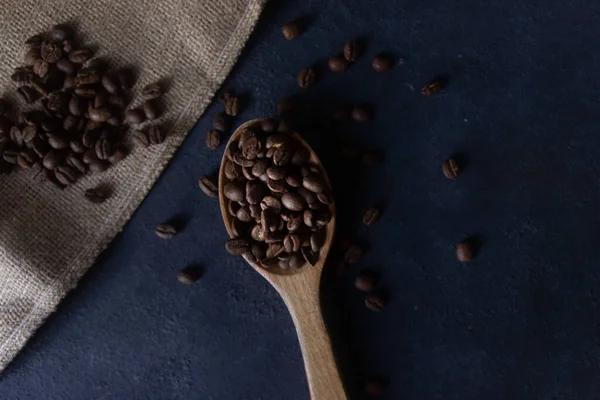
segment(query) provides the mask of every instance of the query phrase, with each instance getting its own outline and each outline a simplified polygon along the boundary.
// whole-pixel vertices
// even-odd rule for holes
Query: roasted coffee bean
[[[266,257],[269,258],[273,258],[278,256],[284,251],[283,244],[279,242],[277,243],[273,243],[268,246],[266,253]]]
[[[56,63],[56,66],[58,70],[65,73],[66,74],[72,74],[75,72],[76,68],[74,64],[69,60],[65,58],[63,58]]]
[[[226,249],[229,254],[236,256],[242,255],[249,250],[249,244],[247,240],[243,238],[236,238],[234,239],[229,239],[226,243]],[[271,258],[273,257],[268,257]]]
[[[77,155],[73,154],[72,154],[67,157],[66,164],[71,167],[75,169],[82,174],[86,173],[87,172],[87,168],[85,164]]]
[[[344,56],[348,61],[353,62],[362,54],[362,48],[361,44],[357,41],[356,40],[354,41],[350,41],[345,44],[344,49]]]
[[[317,78],[315,70],[312,68],[302,68],[298,74],[297,80],[298,84],[301,88],[308,88],[313,86],[316,82]]]
[[[388,386],[387,381],[382,378],[378,377],[369,378],[365,383],[364,387],[364,391],[367,396],[374,397],[380,397],[384,395]]]
[[[296,188],[302,186],[302,179],[300,176],[296,175],[288,175],[286,178],[286,183],[290,186]]]
[[[156,99],[162,96],[162,90],[159,84],[157,83],[151,83],[147,85],[142,89],[142,96],[146,99]]]
[[[35,137],[31,142],[31,146],[32,150],[36,153],[39,158],[41,159],[46,155],[49,150],[49,146],[43,141],[38,137]]]
[[[369,108],[365,107],[354,107],[351,112],[351,116],[354,121],[363,123],[371,121],[372,117],[372,112]]]
[[[242,222],[250,222],[254,220],[250,213],[250,210],[248,206],[242,206],[238,211],[236,214],[237,219],[241,221]]]
[[[227,161],[224,168],[224,173],[228,180],[236,180],[241,177],[242,172],[242,168],[238,165],[230,161]]]
[[[107,139],[99,139],[95,144],[95,149],[96,155],[99,160],[107,160],[110,156],[112,153],[112,147],[111,142]]]
[[[260,224],[256,224],[252,229],[251,231],[251,235],[252,239],[258,242],[263,242],[265,239],[265,232]],[[231,202],[230,204],[237,204],[232,202]]]
[[[129,124],[141,124],[145,119],[145,115],[141,110],[137,109],[129,109],[125,114],[125,122]]]
[[[39,59],[34,62],[33,68],[33,72],[38,76],[41,78],[45,78],[48,73],[50,68],[50,64],[46,61],[41,59]]]
[[[457,259],[461,262],[469,262],[473,260],[475,251],[472,245],[469,241],[464,241],[460,243],[459,243],[456,249],[456,255]]]
[[[67,166],[58,166],[55,171],[55,177],[62,185],[67,186],[73,183],[77,180],[79,174],[76,170],[71,167]]]
[[[232,201],[240,201],[244,200],[245,194],[245,188],[242,182],[229,182],[225,184],[223,189],[223,193],[225,197]]]
[[[297,252],[292,254],[288,262],[289,267],[293,269],[298,269],[304,266],[305,262],[305,259],[303,255]]]
[[[267,149],[275,148],[275,149],[280,147],[285,143],[288,141],[288,136],[284,134],[272,134],[267,137],[265,145]]]
[[[49,63],[53,64],[57,62],[62,58],[63,52],[62,47],[56,43],[46,41],[42,43],[40,53],[42,58]]]
[[[213,176],[201,176],[198,181],[200,189],[209,197],[218,197],[218,179]]]
[[[93,101],[93,107],[94,109],[98,109],[105,108],[106,107],[108,103],[108,99],[105,93],[99,92],[95,97]]]
[[[451,179],[456,179],[457,177],[460,173],[461,172],[457,161],[456,160],[451,158],[444,161],[442,167],[443,174],[444,174],[446,178]]]
[[[85,198],[89,201],[95,204],[100,204],[104,202],[109,198],[110,194],[109,190],[104,187],[98,187],[94,188],[87,189],[84,193]]]
[[[97,161],[93,161],[89,164],[89,168],[90,172],[97,173],[105,171],[109,166],[109,162],[102,160],[95,160]]]
[[[63,158],[62,154],[54,150],[50,150],[44,157],[42,163],[45,168],[49,170],[53,170],[54,169],[62,162]]]
[[[264,231],[276,231],[279,226],[280,220],[278,216],[277,211],[271,208],[267,208],[261,212],[261,225]]]
[[[225,113],[218,113],[213,119],[213,128],[216,130],[223,132],[228,132],[231,127],[231,118]]]
[[[286,186],[285,181],[281,180],[275,180],[268,178],[267,181],[267,185],[269,189],[273,192],[278,193],[285,193],[287,190]]]
[[[30,104],[34,102],[40,98],[40,94],[34,89],[30,86],[22,86],[17,89],[17,93],[22,100],[28,104]]]
[[[268,177],[271,179],[276,180],[280,180],[284,179],[287,175],[287,171],[283,168],[279,167],[269,167],[266,172]]]
[[[360,290],[369,292],[374,290],[377,284],[378,279],[376,275],[372,272],[368,271],[363,271],[358,274],[355,280],[354,284],[356,288]]]
[[[277,148],[276,149],[273,155],[273,164],[277,166],[285,166],[289,164],[292,157],[291,150],[287,145],[284,144]]]
[[[266,174],[269,166],[269,161],[265,159],[256,162],[252,168],[252,175],[256,177],[260,177]]]
[[[62,150],[60,149],[65,149],[69,147],[69,141],[67,136],[63,134],[59,133],[55,133],[51,134],[48,134],[48,143],[53,149]]]
[[[315,193],[319,193],[325,190],[325,185],[321,177],[314,174],[311,174],[304,177],[302,183],[304,188],[311,191]]]
[[[225,104],[225,113],[228,115],[232,116],[236,116],[240,113],[241,105],[239,99],[236,97],[231,95],[227,97]]]
[[[312,209],[308,209],[303,211],[303,221],[306,226],[310,228],[312,228],[316,226],[316,216]]]
[[[119,91],[119,87],[117,83],[113,77],[108,75],[104,75],[101,80],[102,85],[107,92],[114,95],[118,93]]]
[[[305,260],[312,266],[316,265],[319,255],[311,249],[308,247],[302,247],[301,252]]]
[[[313,192],[303,187],[297,189],[297,194],[301,196],[304,199],[307,204],[311,204],[316,202],[317,201],[316,194]]]
[[[268,244],[280,242],[283,242],[285,238],[286,234],[284,232],[280,231],[276,231],[272,232],[268,231],[269,232],[265,232],[265,242]]]
[[[41,126],[42,130],[46,132],[53,132],[59,129],[63,126],[63,124],[61,120],[57,118],[50,118],[43,121],[42,120]]]
[[[15,150],[9,149],[5,149],[3,153],[2,154],[4,161],[5,161],[10,164],[16,164],[18,158],[19,152]]]
[[[29,83],[33,77],[34,76],[32,71],[24,69],[17,69],[11,76],[11,80],[17,83],[22,84]],[[36,60],[32,60],[32,66],[35,61]]]
[[[202,270],[197,267],[186,267],[179,271],[177,275],[177,278],[180,283],[186,285],[190,285],[196,283],[200,279],[202,275]]]
[[[381,153],[377,151],[371,151],[364,153],[361,157],[361,161],[363,165],[369,167],[373,167],[379,165],[383,161],[383,157]]]
[[[127,157],[127,156],[129,152],[127,148],[123,145],[118,145],[115,149],[114,147],[112,154],[109,156],[108,161],[112,164],[116,164],[120,162]]]
[[[288,40],[292,40],[298,37],[302,32],[302,24],[298,21],[293,21],[289,23],[288,23],[282,27],[282,35]]]
[[[28,125],[21,131],[22,137],[23,142],[28,143],[32,141],[37,135],[37,127],[34,125]],[[12,134],[12,130],[11,128],[11,132]]]
[[[169,224],[165,223],[158,225],[155,230],[156,235],[160,238],[162,239],[166,239],[167,240],[173,238],[177,233],[177,232],[176,228]]]
[[[278,213],[281,209],[282,205],[281,201],[277,198],[273,196],[264,196],[260,203],[260,206],[262,210],[266,210],[267,208],[271,208],[277,211]]]
[[[70,100],[68,105],[69,111],[69,112],[75,116],[80,116],[84,115],[87,109],[87,104],[88,104],[87,100],[83,98],[76,95],[73,95]]]
[[[149,140],[151,144],[155,145],[163,143],[166,139],[167,135],[167,131],[159,126],[155,125],[154,125],[149,128],[148,132]]]
[[[151,100],[146,100],[143,105],[143,108],[144,114],[147,120],[154,120],[158,118],[160,114],[160,108],[158,102],[154,99],[149,99]]]
[[[332,200],[331,196],[324,192],[319,192],[321,193],[317,193],[317,198],[321,203],[327,205],[331,205],[333,202],[333,198]]]
[[[71,38],[73,34],[73,31],[70,26],[64,24],[60,24],[52,27],[50,31],[50,36],[53,41],[59,42],[63,42],[63,41]]]
[[[436,78],[424,86],[421,90],[421,94],[425,96],[430,96],[436,94],[445,86],[446,82],[447,81],[443,78]]]
[[[95,122],[104,122],[111,118],[113,116],[108,108],[94,108],[90,110],[89,109],[88,115],[91,120]]]
[[[97,89],[92,85],[93,86],[87,85],[83,85],[75,88],[74,92],[79,96],[86,98],[93,98],[95,97],[97,93]]]
[[[265,196],[267,192],[267,189],[264,184],[260,183],[248,182],[246,185],[246,201],[250,204],[260,204],[262,200]]]
[[[90,149],[86,149],[84,153],[83,154],[82,159],[85,164],[90,164],[93,162],[98,161],[98,159],[95,152],[95,149],[91,148]]]
[[[211,130],[207,133],[205,141],[208,149],[214,150],[218,148],[220,146],[221,142],[221,133],[217,130]]]
[[[137,130],[132,133],[132,141],[136,146],[141,147],[148,147],[149,145],[149,140],[148,136],[145,131],[139,130]]]
[[[299,236],[295,234],[290,234],[285,237],[284,242],[283,240],[285,250],[289,253],[293,253],[299,251],[301,247],[301,241]]]
[[[83,64],[87,62],[93,55],[93,53],[89,50],[85,49],[81,49],[79,50],[75,50],[70,52],[68,57],[70,61],[75,63],[78,64]]]
[[[358,262],[362,258],[363,254],[363,250],[358,244],[354,244],[347,248],[345,252],[344,257],[345,261],[350,264],[354,264]]]
[[[74,44],[72,40],[64,40],[62,44],[64,53],[68,54],[67,55],[73,51],[74,49]]]
[[[22,130],[16,125],[15,125],[10,128],[9,135],[10,140],[20,147],[24,143]]]
[[[377,72],[383,72],[388,71],[391,67],[391,61],[387,56],[383,55],[378,55],[373,59],[372,64],[372,68]]]
[[[25,41],[25,45],[27,50],[32,49],[39,49],[43,40],[43,39],[42,35],[37,34],[37,35],[32,36]]]
[[[37,160],[37,156],[33,150],[27,150],[25,151],[21,151],[17,156],[17,164],[22,168],[29,168],[33,166],[33,165]]]
[[[363,218],[363,223],[368,226],[370,226],[379,219],[380,212],[379,208],[375,207],[371,207],[364,213]]]
[[[386,304],[386,301],[384,297],[378,294],[374,293],[367,295],[365,302],[366,307],[373,311],[378,312],[382,311],[382,310]]]
[[[314,252],[318,252],[323,246],[325,242],[326,237],[326,233],[323,229],[318,231],[311,234],[310,239],[310,244],[311,248]]]
[[[346,71],[349,66],[349,61],[344,58],[344,57],[340,55],[332,57],[328,62],[328,65],[331,71],[336,72],[342,72]]]
[[[67,94],[62,92],[54,92],[49,95],[47,101],[47,108],[53,111],[58,112],[67,106],[69,101]]]

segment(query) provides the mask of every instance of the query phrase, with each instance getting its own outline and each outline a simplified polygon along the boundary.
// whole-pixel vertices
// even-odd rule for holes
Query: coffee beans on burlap
[[[82,97],[87,103],[83,114],[59,116],[63,123],[62,131],[70,138],[72,129],[77,129],[92,100],[93,89],[83,84],[78,88],[69,68],[89,68],[95,56],[107,61],[101,81],[90,85],[109,93],[106,108],[116,107],[123,110],[143,104],[142,87],[157,80],[163,92],[159,101],[164,107],[157,123],[163,126],[168,138],[160,146],[136,147],[115,166],[111,160],[97,160],[79,140],[70,140],[68,148],[48,150],[49,144],[44,138],[34,139],[25,146],[24,159],[31,159],[30,149],[38,156],[56,151],[55,166],[71,166],[63,154],[71,151],[93,163],[95,171],[109,166],[104,172],[82,174],[75,184],[58,191],[52,183],[57,177],[48,175],[41,163],[25,168],[4,162],[4,158],[19,157],[13,149],[0,158],[0,173],[14,171],[9,175],[0,175],[0,232],[9,233],[0,235],[0,303],[4,305],[0,318],[0,369],[4,368],[13,357],[93,263],[97,256],[123,227],[151,188],[186,135],[193,127],[234,64],[262,9],[264,0],[199,0],[184,14],[167,0],[92,1],[76,0],[4,0],[0,9],[2,49],[0,53],[0,73],[1,97],[12,106],[6,117],[15,125],[34,121],[30,118],[18,120],[17,115],[23,105],[15,91],[21,86],[30,100],[40,98],[30,106],[45,114],[45,97],[51,93],[38,79],[57,86],[59,73],[65,76],[61,87]],[[33,66],[20,61],[29,50],[22,44],[38,32],[48,31],[56,24],[71,19],[85,41],[66,39],[62,44],[62,54],[69,53],[68,61],[47,62],[50,70],[43,79],[33,72]],[[107,182],[113,189],[111,196],[102,204],[94,204],[84,196],[84,190]],[[116,143],[131,146],[126,133],[118,133]],[[31,39],[25,46],[39,48],[46,38]],[[4,133],[0,135],[0,149],[8,142],[14,144]],[[124,67],[135,73],[129,77],[115,73]],[[151,121],[133,128],[148,132]],[[115,90],[132,94],[127,98],[111,94]],[[117,120],[110,119],[103,123],[109,130]],[[195,22],[181,30],[183,20]],[[64,109],[63,99],[58,99],[57,105]],[[11,80],[13,74],[22,79],[18,82]],[[15,72],[14,68],[22,64],[26,67]],[[59,39],[52,33],[51,42]],[[41,128],[41,122],[35,122],[36,128]],[[57,112],[48,107],[53,117]],[[60,143],[60,135],[52,141]],[[113,152],[121,151],[117,144]],[[124,89],[133,82],[133,88]],[[84,163],[90,171],[92,165]]]
[[[232,142],[226,150],[226,159],[223,166],[224,172],[223,192],[230,217],[230,229],[234,237],[226,243],[226,250],[233,255],[242,255],[249,261],[265,268],[298,269],[306,265],[315,265],[323,255],[321,251],[325,243],[328,226],[332,218],[332,198],[322,166],[311,159],[311,152],[292,135],[273,132],[271,119],[268,124],[259,123],[242,128],[239,139]],[[268,127],[269,133],[263,130],[264,125]]]

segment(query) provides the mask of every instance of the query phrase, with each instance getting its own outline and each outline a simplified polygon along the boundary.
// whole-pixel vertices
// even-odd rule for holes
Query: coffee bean
[[[331,71],[336,72],[342,72],[346,71],[349,66],[349,61],[347,60],[342,56],[334,56],[328,61],[328,65]]]
[[[464,241],[460,243],[459,243],[456,249],[456,255],[457,259],[461,262],[469,262],[473,260],[475,251],[474,250],[472,244],[468,241]]]
[[[62,150],[60,149],[65,149],[69,147],[69,142],[68,137],[62,134],[49,134],[48,137],[48,143],[53,149]]]
[[[286,40],[292,40],[298,37],[302,32],[302,26],[300,22],[298,21],[293,21],[289,23],[288,23],[282,27],[282,33]]]
[[[75,88],[75,77],[72,75],[67,75],[64,80],[63,83],[63,90],[71,90]]]
[[[71,167],[67,166],[58,166],[55,171],[55,177],[62,185],[67,186],[72,183],[74,183],[77,179],[79,174],[76,170]]]
[[[17,89],[17,93],[19,96],[25,103],[30,104],[34,102],[40,98],[40,94],[30,86],[22,86]]]
[[[225,184],[223,189],[223,193],[225,197],[232,201],[240,201],[244,200],[245,194],[245,189],[242,183],[238,182],[229,182]]]
[[[283,206],[292,211],[300,211],[304,208],[305,204],[305,200],[301,196],[296,193],[284,193],[281,199]]]
[[[112,146],[111,142],[107,139],[101,139],[97,141],[95,145],[95,149],[96,155],[99,160],[107,160],[110,156],[112,153]]]
[[[76,154],[71,154],[67,157],[66,164],[69,166],[75,169],[82,174],[84,174],[87,172],[87,168],[85,164]]]
[[[62,47],[55,43],[46,41],[41,44],[41,54],[40,52],[42,58],[49,63],[54,64],[62,58],[63,52]]]
[[[102,85],[105,90],[109,93],[114,95],[118,93],[119,91],[119,87],[117,83],[112,76],[106,75],[104,75],[101,80]]]
[[[371,207],[364,213],[363,218],[363,223],[368,226],[370,226],[379,219],[380,212],[379,208],[375,207]]]
[[[314,252],[318,252],[323,246],[325,242],[326,237],[325,230],[322,229],[318,231],[313,233],[310,237],[310,244],[311,248]]]
[[[265,196],[267,192],[267,189],[264,184],[260,183],[248,182],[246,186],[246,201],[250,204],[260,204],[262,200]]]
[[[194,267],[186,267],[179,271],[177,275],[177,278],[180,283],[186,285],[190,285],[196,282],[201,278],[202,274],[201,269]]]
[[[216,130],[223,132],[228,132],[231,127],[231,118],[225,113],[218,113],[213,119],[213,128]]]
[[[373,59],[372,64],[372,68],[377,72],[383,72],[388,71],[391,67],[391,62],[389,58],[384,55],[378,55]]]
[[[95,149],[91,148],[90,149],[86,149],[82,157],[83,162],[86,164],[90,164],[93,162],[99,161],[96,155]]]
[[[88,113],[89,118],[93,121],[96,122],[104,122],[111,118],[113,116],[108,108],[92,108]]]
[[[237,256],[242,255],[249,250],[249,244],[247,240],[243,238],[235,238],[227,241],[226,244],[226,250],[232,255]],[[270,258],[275,257],[273,256],[269,257],[267,252],[267,256]],[[278,246],[281,248],[281,245]]]
[[[430,96],[436,94],[445,86],[446,82],[447,81],[443,78],[436,78],[424,86],[421,90],[421,94],[425,96]]]
[[[224,173],[227,179],[232,180],[236,180],[241,177],[242,172],[242,168],[238,165],[232,162],[228,161],[225,165],[224,169]]]
[[[297,79],[298,85],[302,88],[308,88],[312,86],[316,83],[317,78],[316,76],[316,72],[311,68],[302,68],[299,73]]]
[[[333,200],[331,196],[324,192],[319,192],[321,193],[317,193],[317,199],[323,204],[327,205],[331,205],[333,202]]]
[[[201,176],[198,181],[200,189],[209,197],[218,197],[218,179],[213,176]]]
[[[176,228],[169,224],[165,223],[158,225],[155,230],[156,235],[160,238],[162,239],[166,239],[167,240],[173,238],[177,233],[177,232]]]
[[[22,168],[31,168],[38,160],[36,153],[32,150],[27,150],[25,151],[21,151],[17,156],[17,165],[18,165]]]
[[[148,136],[145,131],[139,130],[137,130],[132,133],[132,140],[135,145],[139,147],[148,147],[150,143],[149,140]]]
[[[74,50],[74,44],[72,40],[68,39],[62,42],[63,50],[67,55]]]
[[[379,377],[375,377],[368,379],[365,383],[364,387],[364,391],[367,396],[374,397],[380,397],[384,395],[388,386],[387,381]]]
[[[48,73],[50,68],[50,64],[44,60],[40,59],[39,59],[34,62],[33,68],[33,72],[38,76],[41,78],[45,78]]]
[[[382,163],[383,159],[383,157],[381,153],[377,151],[371,151],[364,153],[361,158],[361,161],[363,165],[369,167],[373,167],[378,165]]]
[[[369,108],[365,107],[354,107],[351,112],[351,116],[354,121],[363,123],[371,121],[372,117],[372,112]]]
[[[302,247],[301,252],[305,260],[312,266],[316,265],[316,264],[318,260],[319,254],[313,251],[311,248],[307,247]]]
[[[129,124],[139,124],[145,121],[145,117],[144,113],[141,110],[137,109],[131,109],[126,112],[125,117],[125,122]]]
[[[72,74],[74,73],[76,68],[74,64],[69,60],[65,58],[64,58],[60,60],[59,60],[56,65],[57,69],[66,74]]]
[[[444,174],[446,178],[451,179],[456,179],[457,177],[460,173],[461,172],[457,161],[456,160],[451,158],[444,161],[442,167],[443,174]]]
[[[294,234],[290,234],[285,237],[283,244],[284,242],[284,247],[286,252],[291,253],[297,252],[299,251],[301,246],[301,242],[299,236]]]
[[[109,163],[107,161],[101,160],[94,160],[96,161],[92,161],[89,165],[89,171],[95,173],[103,172],[104,171],[109,167]]]
[[[154,145],[157,145],[163,143],[166,139],[167,135],[167,131],[156,125],[154,125],[149,128],[148,132],[149,142]]]
[[[228,115],[232,116],[236,116],[240,113],[241,106],[240,102],[238,98],[232,95],[231,95],[226,98],[225,107],[225,113]]]
[[[365,302],[366,307],[373,311],[378,312],[382,311],[382,310],[386,304],[386,301],[384,297],[378,294],[374,293],[367,295]]]
[[[375,289],[377,282],[377,277],[374,273],[370,272],[363,271],[358,274],[355,280],[354,284],[356,288],[362,291],[372,291]]]
[[[67,25],[63,24],[59,24],[52,27],[50,31],[50,37],[51,37],[53,41],[59,42],[63,42],[63,41],[71,38],[73,34],[73,30]]]
[[[69,60],[74,63],[79,64],[83,64],[90,60],[93,55],[93,54],[90,50],[86,49],[81,49],[79,50],[75,50],[70,52],[68,56]]]
[[[302,183],[304,188],[311,191],[312,192],[317,193],[321,192],[325,189],[325,185],[321,177],[314,174],[310,174],[310,175],[305,176]]]
[[[25,41],[25,45],[27,50],[34,49],[39,49],[43,40],[43,39],[42,35],[37,34],[32,36]]]
[[[84,193],[85,198],[89,201],[93,203],[98,204],[105,202],[108,197],[110,196],[110,192],[106,188],[102,187],[93,188],[87,189]]]
[[[51,170],[55,169],[62,161],[62,158],[63,160],[62,154],[54,150],[52,150],[47,153],[43,159],[43,165],[46,169]]]
[[[350,41],[345,44],[344,49],[344,56],[348,61],[353,62],[362,54],[362,47],[358,41]]]
[[[354,264],[358,262],[362,258],[363,254],[363,250],[358,244],[354,244],[347,248],[345,252],[344,257],[345,261],[350,264]]]
[[[158,102],[154,99],[149,99],[151,100],[146,100],[143,105],[144,114],[147,120],[154,120],[158,118],[160,114],[160,108]]]
[[[147,85],[142,89],[142,96],[146,99],[156,99],[162,96],[162,90],[159,84],[157,83],[151,83]]]
[[[221,133],[216,130],[212,130],[207,133],[205,141],[206,145],[209,149],[214,150],[218,148],[220,146],[221,142]]]

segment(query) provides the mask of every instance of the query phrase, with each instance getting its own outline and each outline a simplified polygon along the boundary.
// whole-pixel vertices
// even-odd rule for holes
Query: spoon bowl
[[[312,400],[343,400],[347,398],[333,354],[329,337],[323,320],[319,294],[321,274],[333,241],[336,219],[335,204],[332,200],[330,207],[332,217],[325,228],[325,239],[317,262],[312,266],[306,262],[304,267],[297,269],[283,269],[275,267],[267,269],[245,256],[245,260],[277,290],[289,310],[299,338]],[[256,119],[242,124],[232,135],[227,144],[221,163],[219,174],[219,200],[223,220],[229,236],[233,238],[232,222],[233,218],[228,211],[229,200],[224,196],[224,187],[228,180],[225,174],[225,165],[229,161],[227,157],[231,144],[236,142],[245,129],[261,125],[264,120]],[[291,136],[310,153],[309,162],[318,168],[326,186],[328,193],[332,193],[330,182],[322,164],[313,150],[299,134],[293,132]]]

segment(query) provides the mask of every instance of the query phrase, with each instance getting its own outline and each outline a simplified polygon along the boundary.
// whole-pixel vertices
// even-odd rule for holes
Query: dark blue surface
[[[600,232],[599,135],[600,3],[586,0],[544,2],[427,0],[418,2],[322,0],[269,5],[245,53],[226,86],[246,95],[250,102],[239,121],[275,113],[275,100],[295,92],[325,114],[341,103],[371,103],[377,111],[372,124],[331,127],[323,117],[320,130],[305,134],[323,159],[334,182],[340,214],[339,232],[352,234],[369,248],[368,255],[341,280],[324,282],[327,317],[345,378],[356,400],[362,398],[355,390],[368,375],[384,375],[392,381],[385,399],[598,399],[599,395],[600,356],[598,238]],[[226,237],[216,200],[204,197],[195,183],[198,176],[216,170],[222,153],[204,149],[204,135],[220,105],[212,105],[124,231],[0,378],[0,399],[308,399],[308,393],[299,348],[291,320],[275,291],[241,260],[228,258],[222,245]],[[370,313],[363,305],[364,296],[352,287],[354,276],[362,267],[379,271],[391,302],[383,314]],[[385,164],[372,170],[354,169],[340,161],[337,139],[386,150]],[[363,37],[368,51],[347,73],[335,74],[326,71],[326,61],[352,37]],[[468,236],[482,244],[475,262],[462,265],[455,260],[454,245]],[[458,154],[467,163],[464,174],[454,182],[444,179],[439,165],[451,154]],[[152,231],[157,224],[173,218],[184,223],[185,231],[171,241],[157,240]],[[298,69],[315,64],[322,78],[315,87],[302,93],[294,81]],[[296,41],[286,42],[278,32],[282,23],[303,16],[309,29]],[[190,288],[175,280],[178,269],[195,263],[205,267],[204,279]],[[369,68],[372,56],[384,50],[405,62],[380,75]],[[420,96],[419,87],[438,74],[449,74],[448,89],[431,99]],[[374,201],[386,205],[382,220],[370,229],[360,226],[361,212]]]

